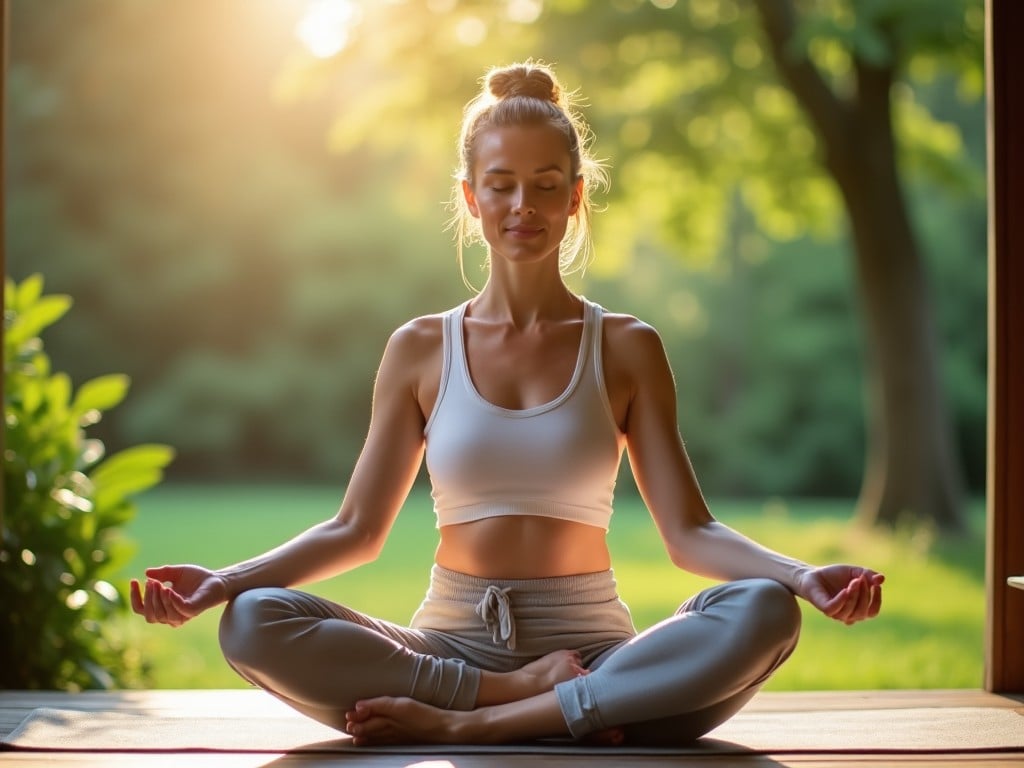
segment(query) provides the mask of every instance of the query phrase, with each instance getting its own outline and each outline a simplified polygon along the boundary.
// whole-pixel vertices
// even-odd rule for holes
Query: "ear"
[[[479,209],[472,186],[468,180],[463,179],[461,183],[463,195],[468,209],[471,215],[476,218],[480,217]]]
[[[580,205],[582,201],[584,190],[584,180],[582,176],[579,176],[576,181],[570,201],[569,215],[575,215],[578,213]]]

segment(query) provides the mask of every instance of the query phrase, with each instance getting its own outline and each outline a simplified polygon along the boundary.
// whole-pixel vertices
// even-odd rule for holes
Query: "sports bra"
[[[468,301],[443,314],[443,363],[438,397],[425,427],[425,459],[431,482],[438,527],[500,516],[532,515],[567,520],[609,529],[615,483],[625,441],[612,415],[605,386],[601,355],[603,308],[584,298],[583,330],[576,365],[567,388],[553,400],[539,406],[517,410],[498,407],[479,394],[470,376],[465,350],[463,324]]]

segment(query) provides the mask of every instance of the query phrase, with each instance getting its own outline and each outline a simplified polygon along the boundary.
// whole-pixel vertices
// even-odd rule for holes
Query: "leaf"
[[[33,379],[24,379],[21,388],[21,400],[22,408],[27,417],[35,414],[42,402],[43,398],[43,386],[41,382]]]
[[[15,315],[12,323],[6,334],[5,345],[17,348],[39,334],[43,330],[57,321],[69,310],[72,304],[72,300],[69,296],[61,295],[53,295],[41,298],[38,302]]]
[[[135,512],[134,505],[129,504],[127,500],[130,496],[140,493],[159,483],[162,479],[163,473],[161,469],[152,468],[139,470],[130,475],[125,475],[112,482],[98,486],[95,497],[97,515],[101,515],[104,526],[118,525],[133,519]]]
[[[13,307],[17,311],[23,311],[35,304],[41,296],[44,282],[41,274],[37,273],[27,278],[18,286],[9,306]]]
[[[92,410],[106,411],[118,405],[124,398],[127,393],[130,383],[130,378],[123,374],[111,374],[92,379],[81,385],[77,392],[72,405],[72,410],[77,416]]]
[[[44,388],[50,414],[54,417],[62,419],[67,410],[71,395],[71,382],[69,376],[64,373],[57,373],[52,376],[46,384]]]
[[[111,456],[100,464],[90,476],[95,486],[94,498],[97,514],[103,516],[114,512],[114,508],[127,497],[142,491],[160,482],[163,476],[163,468],[173,459],[174,451],[168,446],[153,444],[144,444],[127,449]]]
[[[136,472],[156,468],[163,468],[174,458],[174,450],[169,446],[158,444],[141,444],[113,454],[108,457],[90,473],[90,477],[97,487],[117,481],[124,477],[129,477]]]

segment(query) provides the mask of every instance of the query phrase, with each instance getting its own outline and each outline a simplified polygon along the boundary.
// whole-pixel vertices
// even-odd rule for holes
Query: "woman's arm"
[[[878,613],[882,575],[856,566],[830,566],[824,570],[766,548],[713,518],[704,499],[678,430],[675,383],[661,340],[655,330],[635,318],[612,315],[606,325],[605,359],[610,399],[625,434],[629,459],[637,484],[674,565],[702,576],[723,580],[762,577],[779,581],[826,613],[844,621],[854,621]]]
[[[352,569],[377,558],[416,476],[422,458],[424,421],[417,396],[423,350],[421,340],[407,325],[395,332],[387,345],[376,379],[367,439],[356,463],[342,503],[335,517],[313,527],[286,543],[260,556],[218,571],[227,583],[230,596],[257,586],[293,586],[324,579]]]
[[[334,517],[311,527],[287,542],[257,557],[214,571],[196,566],[165,566],[148,570],[145,594],[137,583],[132,584],[132,608],[152,622],[177,624],[248,589],[266,586],[293,586],[325,579],[376,559],[417,474],[422,457],[424,417],[420,402],[424,376],[436,366],[433,358],[440,354],[439,335],[432,333],[429,321],[425,318],[404,326],[393,334],[387,346],[376,378],[368,436],[354,469],[340,509]]]

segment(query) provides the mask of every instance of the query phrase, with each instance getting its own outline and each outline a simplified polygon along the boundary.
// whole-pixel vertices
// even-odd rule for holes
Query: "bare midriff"
[[[435,559],[438,565],[450,570],[483,578],[508,579],[542,578],[599,572],[611,568],[605,530],[594,526],[559,519],[534,516],[503,516],[459,524],[443,526],[440,530],[440,540]]]

